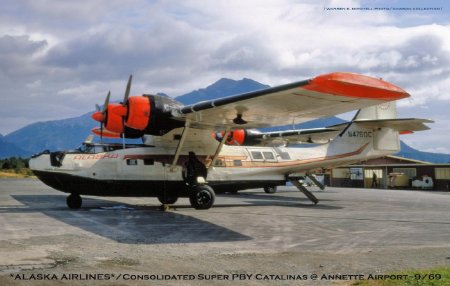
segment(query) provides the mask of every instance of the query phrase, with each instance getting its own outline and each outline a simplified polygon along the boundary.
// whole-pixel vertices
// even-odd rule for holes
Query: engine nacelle
[[[124,134],[126,138],[137,138],[143,136],[144,134],[160,136],[165,134],[174,129],[184,126],[184,122],[172,119],[171,109],[182,107],[182,104],[166,96],[152,95],[145,95],[141,96],[130,96],[125,104],[112,103],[107,105],[106,111],[98,111],[93,114],[92,118],[97,121],[102,122],[103,128],[113,133],[120,134]],[[98,129],[95,134],[101,134],[101,129]]]
[[[148,127],[151,114],[151,107],[150,98],[145,96],[135,96],[129,98],[127,104],[127,109],[125,123],[127,127],[134,129],[143,131]]]
[[[237,145],[239,146],[244,144],[246,135],[246,130],[244,129],[239,129],[230,132],[225,142],[225,144],[230,145]],[[224,136],[223,134],[222,136]]]
[[[255,129],[236,129],[238,130],[231,131],[228,136],[225,142],[226,145],[235,145],[240,146],[244,145],[249,146],[256,145],[260,142],[256,140],[262,137],[261,132]],[[217,133],[213,133],[213,137],[218,141],[220,142],[224,136],[224,132],[219,132]]]

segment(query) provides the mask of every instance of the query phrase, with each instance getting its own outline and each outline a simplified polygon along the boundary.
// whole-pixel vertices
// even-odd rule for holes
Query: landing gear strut
[[[199,210],[203,210],[211,208],[213,206],[215,199],[215,193],[213,189],[209,186],[207,185],[198,185],[196,186],[192,186],[191,191],[189,198],[191,206],[196,209]]]
[[[82,199],[80,195],[78,194],[73,193],[69,195],[66,200],[67,206],[71,209],[78,209],[81,207],[82,203]]]
[[[159,194],[158,199],[162,204],[169,204],[167,205],[175,204],[178,199],[178,197],[174,196],[162,195],[160,195]]]

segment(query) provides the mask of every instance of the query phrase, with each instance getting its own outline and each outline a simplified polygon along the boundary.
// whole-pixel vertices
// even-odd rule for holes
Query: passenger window
[[[264,159],[262,153],[258,151],[251,151],[251,156],[252,154],[253,159],[260,160]]]
[[[289,160],[291,159],[289,153],[285,152],[280,152],[279,154],[281,159],[285,160]]]
[[[127,159],[127,165],[134,165],[134,166],[138,165],[138,163],[136,159]]]
[[[154,165],[154,159],[145,159],[143,160],[144,164],[145,165]]]
[[[240,160],[233,160],[233,165],[236,166],[242,166],[242,161]]]
[[[273,160],[275,159],[273,153],[271,152],[263,152],[264,158],[268,160]]]

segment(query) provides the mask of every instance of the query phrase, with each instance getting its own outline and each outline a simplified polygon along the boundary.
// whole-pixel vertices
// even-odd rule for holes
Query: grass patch
[[[19,169],[0,169],[0,178],[25,178],[34,177],[34,175],[30,168],[21,168]]]
[[[439,268],[435,268],[423,270],[412,270],[400,272],[389,273],[388,275],[393,275],[392,278],[394,279],[372,280],[359,281],[351,284],[357,286],[404,286],[438,286],[445,285],[450,286],[450,268],[441,267]],[[366,277],[367,280],[367,274]]]

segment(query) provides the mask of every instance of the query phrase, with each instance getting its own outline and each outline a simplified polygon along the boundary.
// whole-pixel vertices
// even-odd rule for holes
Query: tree
[[[4,159],[6,160],[3,160],[2,167],[2,169],[11,169],[11,163],[8,159]]]

